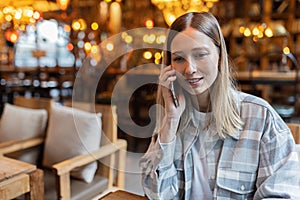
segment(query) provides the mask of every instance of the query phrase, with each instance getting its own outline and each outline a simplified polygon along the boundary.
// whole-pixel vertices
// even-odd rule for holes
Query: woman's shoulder
[[[260,97],[247,93],[239,91],[236,91],[235,94],[234,94],[238,102],[237,102],[239,106],[242,117],[245,116],[250,116],[248,115],[260,117],[265,114],[274,119],[276,119],[280,118],[280,117],[272,106],[264,99]]]
[[[260,97],[247,93],[239,91],[235,91],[234,94],[234,95],[241,105],[245,105],[245,104],[254,106],[265,107],[267,109],[269,109],[273,107],[264,99]]]
[[[238,98],[239,96],[240,106],[240,115],[243,121],[251,127],[248,127],[249,130],[254,128],[265,127],[267,124],[274,127],[277,133],[281,133],[285,132],[289,129],[288,128],[286,124],[275,110],[267,101],[260,97],[258,97],[254,95],[242,92],[237,92]],[[276,134],[274,131],[272,134]]]
[[[280,127],[286,129],[285,124],[281,117],[279,115],[271,105],[264,99],[260,97],[250,94],[238,91],[236,95],[238,95],[240,103],[240,114],[242,118],[255,119],[264,121],[265,120],[269,120],[275,122],[277,123],[275,124],[281,124]]]

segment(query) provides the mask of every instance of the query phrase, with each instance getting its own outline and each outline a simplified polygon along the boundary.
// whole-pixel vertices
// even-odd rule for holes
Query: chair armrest
[[[127,147],[127,141],[122,139],[118,139],[115,143],[111,143],[100,147],[98,150],[85,154],[74,157],[55,164],[52,167],[57,178],[58,199],[65,200],[69,200],[71,197],[71,188],[70,173],[72,169],[85,165],[102,158],[113,155],[119,151],[119,161],[123,161],[123,163],[119,163],[121,169],[119,170],[117,180],[117,185],[124,186],[124,176],[123,174],[125,162],[124,157],[126,156],[125,151]],[[111,172],[108,178],[111,183],[113,174],[111,169]],[[111,187],[109,183],[107,187]]]
[[[4,142],[0,143],[0,155],[1,155],[18,151],[26,149],[40,145],[44,143],[44,137],[35,137],[37,138],[32,138],[20,140],[16,140]]]
[[[101,147],[97,150],[89,153],[77,156],[53,165],[52,168],[56,169],[56,174],[59,176],[69,172],[75,168],[78,167],[88,164],[99,159],[103,158],[123,149],[124,150],[126,149],[127,145],[127,144],[126,140],[121,139],[117,139],[116,143],[112,143],[105,145]]]

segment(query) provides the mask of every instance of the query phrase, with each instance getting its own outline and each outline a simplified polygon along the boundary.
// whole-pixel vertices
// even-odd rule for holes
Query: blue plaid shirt
[[[209,181],[214,199],[234,200],[243,199],[266,199],[270,198],[293,199],[300,199],[300,164],[295,149],[295,144],[289,129],[285,123],[268,103],[260,98],[237,91],[236,95],[238,102],[242,119],[245,123],[243,129],[235,136],[222,139],[216,133],[214,126],[209,126],[210,137],[206,139],[204,151],[208,152],[207,157],[207,163],[210,176]],[[160,199],[164,200],[173,199],[190,199],[191,184],[193,168],[193,157],[191,148],[199,134],[197,122],[193,120],[188,128],[177,134],[176,138],[173,142],[166,144],[161,144],[156,134],[153,137],[151,143],[147,151],[140,161],[140,165],[142,169],[142,180],[144,191],[149,199]]]

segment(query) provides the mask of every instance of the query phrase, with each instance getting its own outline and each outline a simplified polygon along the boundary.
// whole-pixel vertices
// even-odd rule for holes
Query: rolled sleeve
[[[162,150],[163,155],[161,160],[158,166],[159,169],[162,169],[171,165],[174,161],[174,155],[176,143],[176,138],[174,138],[174,140],[168,143],[162,143],[161,144],[160,139],[158,136],[158,143],[160,146]]]
[[[174,156],[174,152],[176,144],[176,139],[169,143],[161,143],[158,137],[153,137],[151,142],[147,151],[140,161],[140,165],[142,169],[142,180],[144,191],[149,199],[174,199],[177,194],[179,189],[179,185],[178,174],[175,167],[173,162]]]

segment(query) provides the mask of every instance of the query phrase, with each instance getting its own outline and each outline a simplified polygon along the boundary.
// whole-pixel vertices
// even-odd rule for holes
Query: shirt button
[[[243,185],[242,184],[240,188],[243,192],[245,190],[245,186]]]

